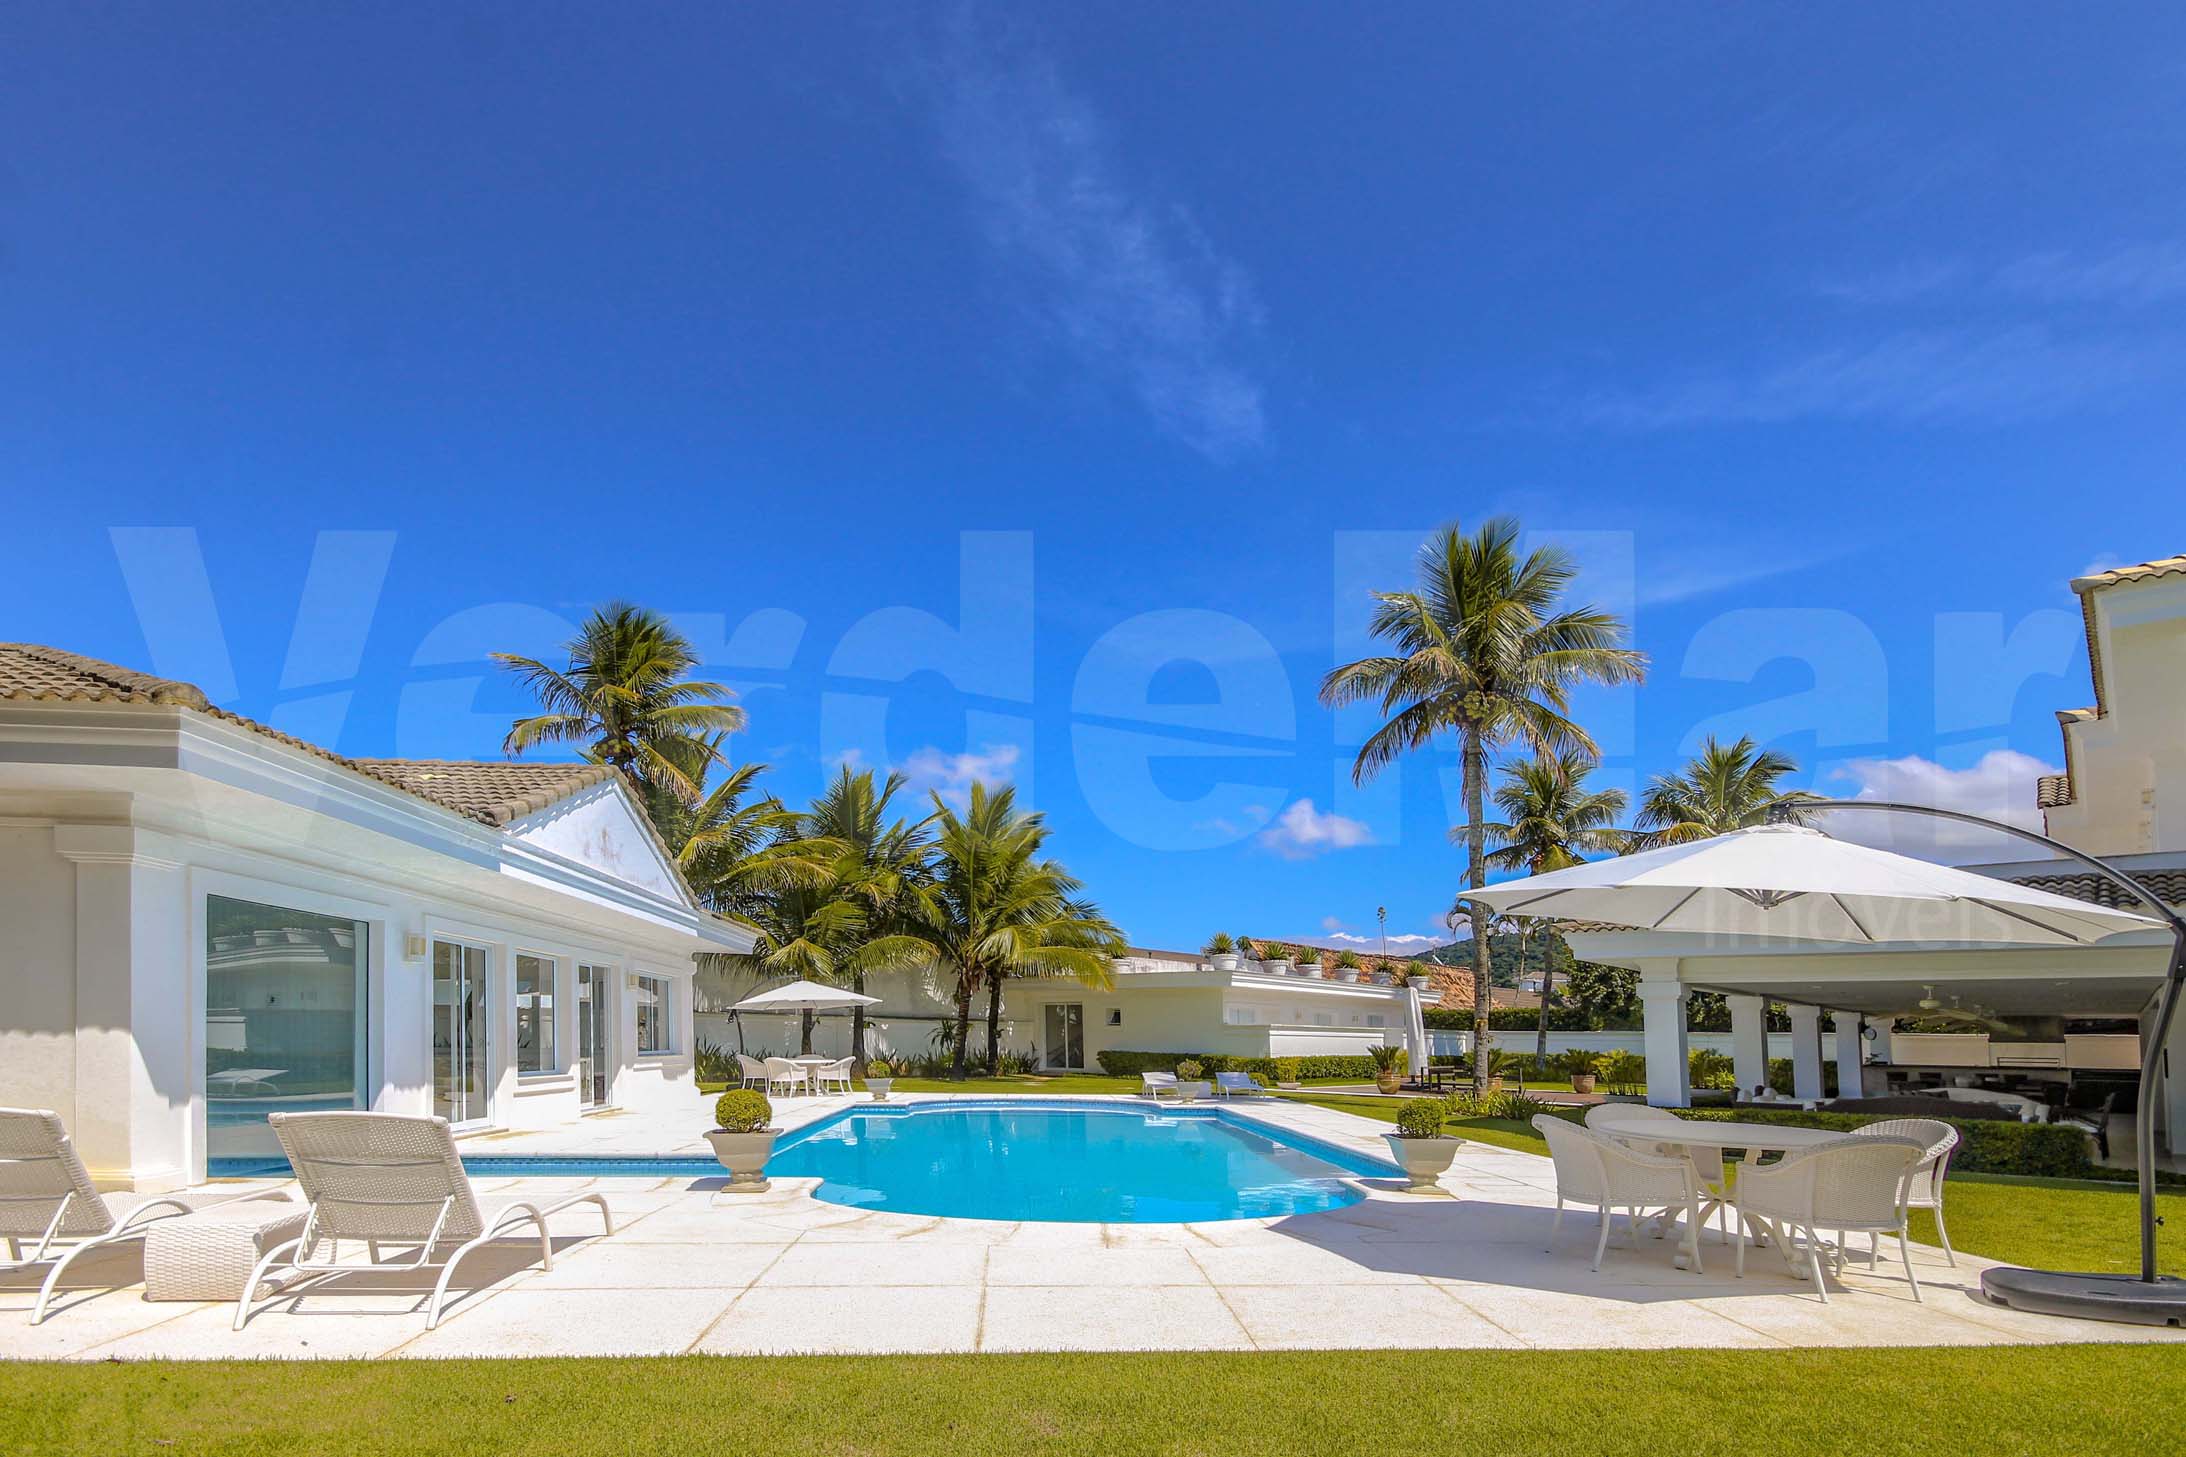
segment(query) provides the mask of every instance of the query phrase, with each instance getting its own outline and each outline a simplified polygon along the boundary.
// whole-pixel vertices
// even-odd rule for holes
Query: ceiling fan
[[[2010,1031],[2010,1024],[2000,1019],[1991,1011],[1977,1004],[1970,1006],[1962,1005],[1960,996],[1953,995],[1947,1004],[1937,997],[1933,985],[1924,985],[1922,998],[1912,1007],[1889,1012],[1882,1015],[1912,1020],[1924,1019],[1963,1023],[1993,1032]]]

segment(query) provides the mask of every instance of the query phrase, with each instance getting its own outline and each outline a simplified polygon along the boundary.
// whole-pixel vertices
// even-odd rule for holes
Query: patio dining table
[[[1847,1137],[1840,1131],[1768,1124],[1694,1120],[1662,1121],[1653,1120],[1621,1124],[1612,1119],[1599,1130],[1621,1141],[1682,1149],[1709,1148],[1727,1153],[1740,1152],[1755,1158],[1771,1153],[1782,1154]],[[1725,1201],[1711,1199],[1704,1202],[1700,1212],[1701,1227]],[[1665,1210],[1657,1222],[1663,1233],[1673,1224],[1676,1211]],[[1681,1251],[1674,1262],[1682,1269],[1687,1259]],[[1755,1230],[1765,1244],[1767,1231]],[[1692,1231],[1697,1242],[1700,1230]]]
[[[818,1074],[821,1069],[830,1065],[839,1060],[831,1057],[815,1055],[809,1055],[787,1059],[803,1069],[806,1079],[806,1087],[817,1096],[818,1090]]]

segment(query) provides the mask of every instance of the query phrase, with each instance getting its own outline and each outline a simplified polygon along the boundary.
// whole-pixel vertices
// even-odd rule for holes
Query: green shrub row
[[[1943,1119],[1958,1131],[1961,1139],[1950,1166],[1955,1171],[2065,1178],[2088,1178],[2092,1168],[2087,1135],[2083,1131],[2066,1125]],[[1679,1116],[1704,1121],[1732,1121],[1848,1132],[1883,1119],[1868,1115],[1745,1107],[1731,1110],[1678,1110]]]
[[[1236,1056],[1197,1052],[1158,1052],[1111,1050],[1097,1054],[1102,1071],[1111,1076],[1127,1077],[1147,1072],[1175,1072],[1179,1062],[1197,1061],[1208,1074],[1220,1072],[1244,1072],[1272,1082],[1342,1077],[1366,1082],[1375,1076],[1374,1060],[1364,1055],[1331,1055],[1275,1058]]]

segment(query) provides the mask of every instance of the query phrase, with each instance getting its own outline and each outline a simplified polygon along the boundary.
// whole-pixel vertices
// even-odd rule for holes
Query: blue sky
[[[974,772],[1012,778],[1055,821],[1058,850],[1141,942],[1193,945],[1214,929],[1299,937],[1434,933],[1459,878],[1450,756],[1425,756],[1364,791],[1347,774],[1364,721],[1318,709],[1312,690],[1431,527],[1509,512],[1581,556],[1584,594],[1627,613],[1655,666],[1644,688],[1585,699],[1610,782],[1641,783],[1710,732],[1753,731],[1799,757],[1811,782],[2026,812],[2032,773],[2058,758],[2052,710],[2088,699],[2070,576],[2178,551],[2186,341],[2186,16],[2173,7],[1483,8],[1213,4],[917,8],[17,7],[0,29],[0,485],[13,509],[0,631],[194,679],[224,702],[352,753],[491,757],[519,699],[481,665],[489,648],[546,652],[590,603],[621,595],[677,614],[752,713],[736,755],[766,759],[794,801],[845,754],[949,791]]]

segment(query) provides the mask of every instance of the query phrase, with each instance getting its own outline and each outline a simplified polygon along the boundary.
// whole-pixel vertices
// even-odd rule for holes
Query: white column
[[[1838,1074],[1839,1097],[1856,1098],[1863,1095],[1862,1073],[1863,1041],[1861,1034],[1862,1019],[1857,1013],[1838,1011],[1833,1014],[1835,1033],[1835,1058]]]
[[[1819,1100],[1824,1097],[1822,1046],[1820,1034],[1821,1007],[1793,1003],[1788,1005],[1791,1030],[1794,1097],[1802,1101]]]
[[[1643,965],[1639,993],[1643,1009],[1643,1028],[1649,1103],[1656,1106],[1681,1107],[1690,1106],[1687,991],[1676,978],[1676,961],[1670,961],[1664,973]]]
[[[197,1179],[197,1140],[203,1081],[203,1004],[193,985],[198,963],[190,945],[192,927],[180,861],[161,854],[159,841],[130,825],[63,825],[54,827],[54,850],[76,866],[76,943],[76,1107],[65,1111],[73,1141],[100,1187],[152,1192],[181,1188]]]
[[[1740,1099],[1750,1098],[1756,1089],[1767,1083],[1766,1001],[1763,997],[1733,994],[1726,997],[1732,1023],[1733,1055],[1737,1092]]]
[[[1870,1054],[1877,1064],[1888,1064],[1892,1059],[1891,1035],[1894,1029],[1894,1018],[1885,1018],[1870,1021],[1868,1025],[1875,1034],[1870,1044]]]

